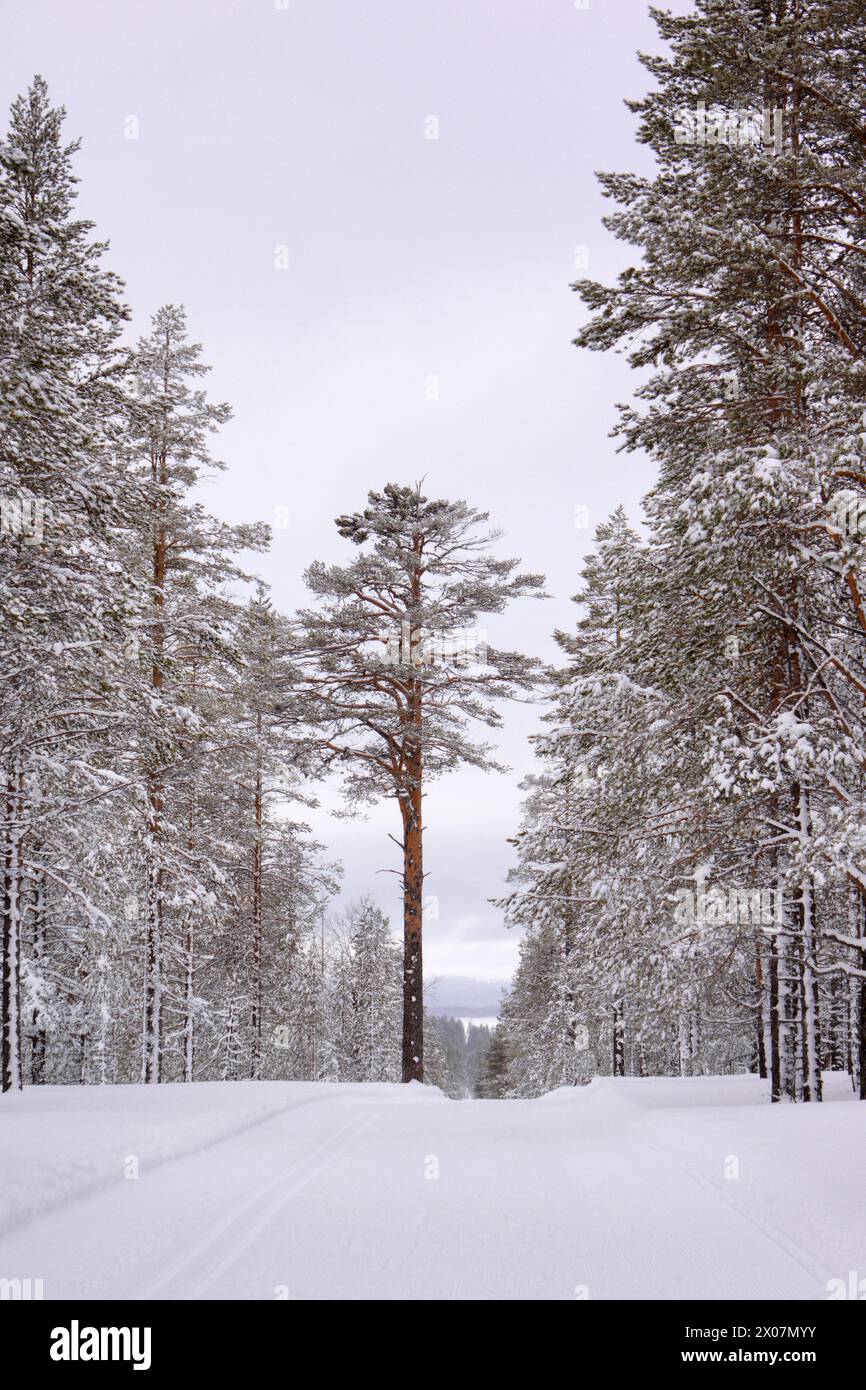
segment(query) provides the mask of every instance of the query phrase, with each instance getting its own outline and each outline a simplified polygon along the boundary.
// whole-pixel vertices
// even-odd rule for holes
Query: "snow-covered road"
[[[0,1278],[42,1278],[46,1297],[239,1298],[826,1298],[828,1280],[866,1274],[866,1106],[848,1102],[843,1078],[830,1078],[831,1102],[823,1106],[769,1107],[755,1077],[602,1082],[535,1101],[449,1101],[428,1088],[261,1083],[32,1090],[0,1102]]]

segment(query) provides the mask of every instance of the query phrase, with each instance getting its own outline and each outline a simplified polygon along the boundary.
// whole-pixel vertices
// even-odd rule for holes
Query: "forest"
[[[618,506],[598,527],[575,583],[575,615],[555,665],[487,641],[485,618],[545,593],[543,575],[523,572],[488,510],[436,495],[435,478],[353,480],[336,525],[346,562],[307,567],[308,607],[282,614],[254,569],[271,538],[266,524],[229,525],[203,507],[200,483],[225,466],[213,451],[231,408],[206,394],[207,357],[182,306],[168,303],[138,326],[93,224],[76,216],[76,141],[41,76],[14,102],[0,153],[0,603],[2,610],[2,1090],[42,1085],[260,1080],[429,1082],[456,1097],[527,1098],[598,1077],[760,1074],[771,1101],[821,1102],[824,1072],[847,1073],[856,1096],[866,1100],[866,272],[866,32],[860,0],[750,6],[701,0],[689,15],[654,14],[668,56],[643,56],[652,90],[630,105],[655,173],[601,173],[610,229],[634,260],[611,285],[583,278],[574,287],[576,351],[625,353],[635,378],[610,451],[650,457],[657,476],[639,517]],[[492,1034],[424,1012],[424,793],[430,781],[470,768],[504,771],[484,733],[502,728],[511,700],[537,701],[536,770],[526,782],[508,886],[489,883],[504,925],[521,935],[519,966]],[[393,801],[403,920],[392,923],[371,894],[336,912],[341,867],[304,818],[325,785],[339,785],[346,813]]]

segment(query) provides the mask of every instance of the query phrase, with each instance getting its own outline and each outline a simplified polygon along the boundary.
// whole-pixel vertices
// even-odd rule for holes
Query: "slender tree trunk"
[[[866,978],[858,981],[859,986],[856,999],[852,998],[851,1011],[854,1021],[852,1043],[852,1050],[856,1072],[856,1091],[860,1100],[866,1100]],[[866,938],[866,895],[858,893],[859,927],[857,934],[860,938]],[[858,967],[862,969],[866,968],[866,952],[861,950],[858,961]]]
[[[195,1027],[196,913],[190,909],[186,919],[183,936],[184,976],[183,1078],[185,1082],[193,1082],[195,1067]],[[197,847],[198,775],[194,770],[189,792],[187,819],[187,847],[191,861],[195,855]],[[198,711],[198,664],[193,654],[190,672],[190,704],[194,710]]]
[[[796,1063],[793,1054],[792,1024],[790,1003],[791,995],[790,987],[794,979],[790,973],[792,966],[789,934],[787,930],[777,938],[777,947],[779,954],[777,977],[778,1003],[779,1049],[781,1096],[788,1099],[796,1099]]]
[[[261,761],[257,753],[254,805],[255,813],[255,836],[253,848],[252,883],[253,926],[251,1047],[250,1074],[252,1079],[260,1079],[262,1063],[262,944],[263,922],[263,853],[262,838],[263,816],[263,783]],[[261,714],[257,718],[257,734],[261,737]]]
[[[689,1024],[688,1014],[681,1011],[678,1020],[678,1039],[679,1071],[680,1077],[687,1077],[691,1074],[690,1069],[690,1052],[691,1030]]]
[[[820,1055],[818,987],[816,968],[816,944],[814,886],[810,877],[805,875],[801,885],[800,898],[797,910],[801,932],[801,986],[800,991],[802,1031],[802,1066],[803,1100],[819,1102],[823,1100],[823,1088]],[[808,794],[803,786],[795,788],[799,835],[804,846],[811,834],[811,818]]]
[[[859,1000],[861,981],[852,976],[847,980],[847,1024],[845,1046],[845,1069],[849,1073],[855,1092],[859,1087]]]
[[[769,978],[769,1019],[771,1102],[778,1103],[782,1098],[782,1083],[780,1007],[779,988],[779,945],[780,937],[774,933],[770,945]]]
[[[152,860],[148,866],[145,923],[145,962],[142,1078],[145,1084],[159,1083],[161,1079],[162,1037],[162,980],[161,976],[163,904],[164,887],[162,866]]]
[[[152,766],[148,775],[148,792],[150,808],[145,931],[145,967],[142,1077],[144,1083],[158,1083],[161,1079],[162,1030],[162,980],[161,976],[165,886],[161,839],[163,828],[164,798],[160,775]],[[159,520],[153,547],[153,600],[154,606],[152,684],[154,691],[160,691],[164,686],[165,618],[165,588],[167,575],[168,539],[161,515],[166,505],[160,490],[156,503]],[[161,490],[168,486],[168,462],[165,447],[152,453],[152,477]]]
[[[423,1081],[423,968],[422,945],[423,903],[422,780],[421,756],[419,748],[412,756],[407,793],[401,800],[403,811],[403,883],[404,919],[402,1081]]]
[[[422,683],[410,669],[404,745],[406,762],[400,797],[403,828],[403,875],[404,931],[402,1064],[402,1082],[423,1081],[423,965],[422,942],[423,914],[423,824]],[[410,615],[410,668],[414,668],[421,657],[420,631],[413,625],[422,598],[421,557],[423,542],[420,536],[415,541],[416,567],[411,580],[411,592],[413,611]]]
[[[184,1081],[192,1082],[194,1078],[195,1056],[195,1027],[194,1008],[195,986],[195,942],[194,915],[190,911],[187,920],[184,944],[185,968],[184,991]]]
[[[5,803],[4,883],[2,938],[2,986],[0,992],[2,1004],[2,1041],[0,1045],[0,1089],[4,1091],[22,1089],[20,993],[21,919],[22,866],[21,857],[21,843],[23,836],[23,775],[20,758],[15,757],[10,765],[7,776]]]
[[[755,992],[757,1008],[756,1019],[756,1045],[758,1072],[761,1079],[768,1079],[769,1025],[769,1014],[766,1004],[766,996],[763,964],[760,939],[755,942]]]
[[[34,963],[37,973],[41,974],[45,964],[46,950],[46,908],[44,875],[37,871],[34,893],[33,908],[34,920],[33,949]],[[32,1036],[30,1062],[30,1083],[36,1085],[44,1084],[45,1080],[47,1049],[47,1034],[45,1028],[40,1023],[39,1011],[34,1009],[32,1017]]]
[[[621,1000],[615,1000],[612,1009],[612,1075],[616,1077],[623,1077],[625,1073],[625,1045],[623,1009]]]
[[[225,1042],[224,1061],[222,1075],[222,1080],[236,1080],[238,1073],[238,1059],[239,1048],[237,1032],[237,1009],[236,1000],[232,998],[229,1009]]]
[[[43,972],[46,955],[46,899],[44,899],[44,874],[37,869],[33,889],[33,965],[39,975]],[[46,1070],[47,1034],[39,1019],[39,1009],[33,1009],[31,1020],[31,1086],[44,1086],[44,1070]]]
[[[702,1051],[703,1043],[700,1008],[693,1008],[690,1017],[690,1042],[691,1072],[692,1076],[703,1074]]]

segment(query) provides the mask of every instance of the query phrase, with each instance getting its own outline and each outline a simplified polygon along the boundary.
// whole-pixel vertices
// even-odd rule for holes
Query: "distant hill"
[[[425,982],[425,1004],[429,1013],[441,1017],[469,1018],[480,1023],[488,1019],[493,1022],[498,1016],[504,994],[508,992],[504,983],[461,976],[444,976]]]

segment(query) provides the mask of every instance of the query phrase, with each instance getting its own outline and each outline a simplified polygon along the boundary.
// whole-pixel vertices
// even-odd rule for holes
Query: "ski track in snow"
[[[0,1106],[0,1168],[20,1182],[8,1159],[20,1163],[30,1124],[40,1149],[33,1191],[23,1193],[29,1216],[0,1239],[0,1277],[43,1278],[46,1297],[148,1299],[521,1298],[741,1298],[821,1299],[829,1281],[866,1268],[866,1128],[859,1105],[768,1107],[753,1077],[598,1082],[533,1101],[450,1101],[425,1088],[267,1083],[267,1113],[248,1116],[256,1082],[187,1088],[195,1115],[184,1130],[176,1087],[154,1088],[146,1101],[163,1147],[174,1134],[175,1156],[143,1154],[139,1180],[119,1178],[116,1156],[132,1123],[135,1088],[48,1088],[25,1106]],[[89,1138],[93,1173],[82,1171],[80,1189],[59,1197],[50,1187],[39,1206],[38,1175],[64,1156],[64,1127],[73,1126],[78,1144]],[[743,1162],[740,1180],[726,1183],[723,1164],[732,1152]],[[435,1157],[440,1175],[426,1176]]]
[[[143,1299],[172,1296],[165,1290],[192,1266],[200,1255],[206,1259],[215,1252],[220,1252],[216,1263],[206,1264],[206,1270],[195,1277],[190,1293],[181,1295],[192,1299],[202,1297],[217,1279],[236,1263],[243,1253],[284,1209],[288,1202],[306,1186],[320,1176],[324,1169],[346,1147],[374,1122],[377,1112],[372,1115],[352,1120],[322,1142],[303,1160],[265,1182],[247,1199],[243,1201],[223,1220],[217,1223],[139,1297]],[[277,1189],[276,1201],[266,1204],[266,1200]]]
[[[833,1277],[827,1267],[821,1267],[788,1236],[747,1212],[738,1209],[725,1200],[722,1192],[714,1185],[676,1161],[672,1156],[641,1138],[638,1142],[661,1157],[703,1191],[708,1193],[739,1221],[746,1221],[757,1231],[773,1243],[782,1254],[786,1255],[803,1269],[810,1279],[821,1281],[825,1288],[828,1280]]]

